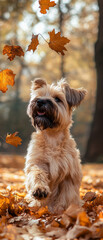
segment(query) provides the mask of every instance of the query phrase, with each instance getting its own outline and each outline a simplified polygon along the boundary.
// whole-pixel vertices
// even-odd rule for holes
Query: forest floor
[[[24,183],[25,179],[23,170],[24,166],[24,157],[20,156],[0,155],[0,239],[7,240],[49,240],[53,239],[66,240],[78,239],[80,240],[99,239],[103,240],[103,164],[87,164],[82,166],[83,175],[82,184],[80,190],[80,194],[83,201],[83,206],[79,208],[75,205],[71,205],[63,214],[59,215],[54,215],[49,212],[47,207],[38,209],[29,207],[29,206],[25,199],[26,192]]]

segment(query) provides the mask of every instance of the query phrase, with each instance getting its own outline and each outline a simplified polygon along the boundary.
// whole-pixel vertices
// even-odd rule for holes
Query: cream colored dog
[[[26,158],[25,172],[26,176],[26,188],[28,192],[32,206],[46,206],[46,204],[51,211],[60,213],[68,207],[72,203],[79,204],[80,202],[79,190],[81,182],[82,177],[79,152],[76,147],[76,144],[74,140],[70,135],[69,128],[72,122],[72,108],[78,106],[84,98],[87,90],[79,89],[77,90],[70,88],[68,84],[63,80],[59,81],[56,86],[54,84],[48,85],[44,80],[40,79],[36,79],[32,82],[31,97],[27,112],[30,117],[33,125],[37,130],[32,134],[32,138],[29,144],[28,150]]]

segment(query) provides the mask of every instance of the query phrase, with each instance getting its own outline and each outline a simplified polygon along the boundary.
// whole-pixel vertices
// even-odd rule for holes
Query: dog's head
[[[32,83],[31,94],[31,98],[30,102],[28,106],[27,112],[29,116],[30,118],[31,116],[33,126],[38,128],[42,130],[49,128],[65,128],[70,124],[71,120],[71,116],[72,108],[78,106],[84,98],[86,94],[86,90],[82,89],[73,89],[64,81],[66,80],[62,80],[57,83],[57,85],[52,84],[52,85],[47,84],[45,80],[39,79],[35,79]]]

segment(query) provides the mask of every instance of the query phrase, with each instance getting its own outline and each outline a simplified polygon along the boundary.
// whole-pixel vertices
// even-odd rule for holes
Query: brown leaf
[[[81,208],[74,204],[71,204],[62,215],[62,218],[63,224],[66,228],[70,226],[72,224],[74,224],[77,218],[78,213],[80,212]]]
[[[67,38],[62,36],[63,37],[60,36],[61,32],[55,33],[55,32],[54,28],[52,32],[49,32],[50,40],[48,44],[49,44],[49,47],[58,53],[61,53],[61,55],[65,55],[64,51],[63,53],[64,49],[66,51],[68,50],[63,46],[66,44],[70,42],[71,41]]]
[[[47,0],[39,0],[40,8],[41,10],[39,11],[43,14],[46,14],[47,12],[48,9],[49,11],[49,7],[53,7],[57,4],[53,1]]]
[[[96,197],[96,193],[94,192],[87,192],[83,198],[84,201],[93,201]]]
[[[91,233],[91,232],[90,228],[86,227],[87,226],[82,226],[75,224],[74,227],[67,232],[66,239],[75,239],[77,237],[85,235],[89,233]]]
[[[53,238],[46,239],[48,240],[55,239],[68,240],[66,239],[65,239],[66,229],[55,227],[53,227],[49,224],[46,229],[46,235]],[[63,239],[62,237],[63,235]]]
[[[36,35],[32,34],[32,37],[30,45],[28,47],[27,51],[33,50],[33,52],[34,52],[39,44],[38,37],[38,35]]]
[[[59,223],[56,221],[54,220],[56,219],[54,219],[51,224],[52,227],[59,227]]]
[[[24,56],[24,52],[22,48],[20,46],[16,46],[10,45],[12,46],[8,45],[5,45],[3,49],[3,55],[7,54],[8,56],[8,58],[11,62],[15,57],[16,56],[20,56],[18,57]]]
[[[6,69],[0,72],[0,91],[2,91],[4,93],[8,90],[7,85],[9,85],[13,86],[15,82],[14,81],[15,75],[12,70],[8,69]]]
[[[18,136],[15,136],[19,133],[16,132],[12,134],[7,134],[6,139],[6,143],[10,144],[16,147],[19,145],[21,145],[21,143],[22,139]]]

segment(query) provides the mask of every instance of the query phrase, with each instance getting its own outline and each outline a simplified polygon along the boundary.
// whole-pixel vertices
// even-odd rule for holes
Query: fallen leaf
[[[38,210],[37,214],[38,212],[39,217],[41,217],[43,215],[48,213],[48,207],[46,206],[47,207],[42,207]]]
[[[103,222],[99,221],[95,222],[90,228],[92,233],[91,239],[99,239],[103,238]],[[90,238],[89,237],[89,239],[90,239]]]
[[[7,85],[9,85],[13,86],[15,82],[14,81],[15,75],[12,70],[8,69],[6,69],[0,72],[0,91],[2,91],[4,93],[8,90]]]
[[[96,197],[96,193],[94,192],[87,192],[83,198],[84,201],[93,201]]]
[[[83,211],[79,213],[78,212],[78,217],[80,225],[83,226],[90,226],[91,224],[89,220],[89,218],[86,213],[87,212]]]
[[[53,239],[64,240],[82,240],[99,239],[103,240],[103,195],[100,191],[95,190],[92,183],[91,191],[96,193],[96,198],[92,201],[86,201],[83,206],[84,207],[79,207],[75,204],[71,204],[63,213],[58,215],[54,213],[49,212],[47,207],[40,207],[39,209],[35,207],[29,207],[26,199],[25,198],[26,190],[24,184],[25,179],[24,174],[22,170],[20,170],[22,167],[21,162],[24,161],[21,157],[16,155],[7,157],[7,155],[0,157],[0,239],[11,240],[17,240],[30,239],[37,240],[35,239],[49,240]],[[88,185],[87,183],[81,190],[84,196],[88,190],[84,187]],[[5,168],[3,168],[3,162],[6,162]],[[99,164],[100,172],[102,167]],[[15,162],[15,167],[11,164]],[[97,167],[95,172],[97,177]],[[19,164],[20,169],[18,171],[18,164]],[[94,184],[95,175],[93,178],[93,182]],[[101,175],[101,180],[103,179],[103,175]],[[18,159],[18,163],[17,165],[17,157]],[[91,167],[94,168],[94,166]]]
[[[103,223],[103,211],[99,213],[99,218]]]
[[[59,223],[56,221],[54,220],[56,219],[54,219],[51,224],[52,227],[59,227]]]
[[[10,224],[6,226],[5,233],[5,239],[15,240],[15,235],[16,237],[17,233],[16,227]]]
[[[16,132],[12,134],[7,134],[6,139],[6,143],[10,144],[16,147],[19,145],[21,145],[21,143],[22,139],[18,136],[15,136],[19,133]]]
[[[39,44],[38,37],[38,35],[36,35],[32,34],[32,37],[30,45],[28,47],[27,51],[33,50],[33,52],[34,52]]]
[[[54,239],[52,240],[57,239],[61,239],[62,235],[63,236],[65,237],[61,240],[65,240],[65,238],[66,230],[62,228],[54,227],[53,228],[50,224],[48,227],[47,225],[46,231],[46,235],[50,237],[53,237],[48,239],[49,240],[50,240]]]
[[[75,239],[77,237],[85,235],[89,233],[91,233],[91,232],[90,228],[89,228],[85,226],[81,226],[76,224],[77,225],[73,225],[75,226],[70,230],[68,230],[67,234],[65,239],[68,240],[66,239],[70,240]]]
[[[8,208],[8,206],[10,202],[8,198],[4,196],[0,195],[0,215],[3,215],[1,216],[5,215],[6,212]]]
[[[63,224],[66,228],[70,226],[70,225],[75,223],[77,218],[77,216],[80,211],[80,207],[76,206],[78,205],[72,204],[71,204],[62,215],[61,224],[63,221]]]
[[[53,7],[57,4],[53,1],[47,0],[39,0],[40,8],[41,10],[39,11],[43,14],[46,14],[47,12],[48,9],[49,11],[49,7]]]
[[[64,49],[66,51],[68,50],[63,46],[66,44],[70,42],[71,41],[67,38],[63,36],[61,36],[61,32],[55,33],[55,32],[54,28],[52,32],[49,32],[50,39],[49,43],[48,43],[50,48],[58,53],[61,53],[61,55],[65,55],[64,51],[63,53]]]
[[[95,188],[96,187],[97,189],[102,188],[103,190],[103,180],[102,182],[99,178],[98,180],[97,178],[96,183],[93,184]]]
[[[3,49],[3,55],[7,54],[8,56],[8,58],[11,62],[15,57],[16,56],[20,56],[18,57],[24,56],[24,52],[22,48],[20,46],[16,46],[12,45],[11,46],[9,45],[5,45]]]

